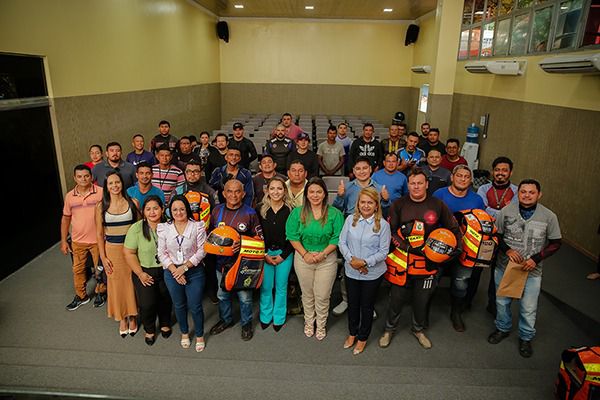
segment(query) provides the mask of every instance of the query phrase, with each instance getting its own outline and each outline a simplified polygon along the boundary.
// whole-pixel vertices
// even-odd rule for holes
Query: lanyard
[[[502,203],[510,187],[509,185],[504,191],[501,197],[499,199],[498,197],[498,193],[495,187],[493,187],[492,186],[494,195],[496,202],[496,207],[499,211],[502,207]]]
[[[182,245],[185,238],[185,236],[181,235],[177,235],[176,237],[176,241],[178,245],[179,250],[177,251],[182,252]],[[180,239],[181,237],[181,241]]]
[[[159,181],[161,190],[163,189],[163,185],[165,182],[171,170],[171,165],[169,165],[169,168],[165,174],[164,178],[161,177],[161,169],[159,165],[158,169]]]
[[[219,213],[219,214],[216,225],[217,226],[220,224],[223,218],[223,214],[226,207],[224,204]],[[228,226],[232,226],[231,225],[235,219],[241,207],[241,205],[236,211],[234,215],[230,220],[230,222]]]

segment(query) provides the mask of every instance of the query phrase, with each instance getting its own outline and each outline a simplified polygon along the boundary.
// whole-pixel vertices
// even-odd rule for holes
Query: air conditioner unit
[[[431,66],[429,65],[416,65],[418,66],[413,66],[410,68],[412,72],[417,73],[431,73]]]
[[[559,56],[546,58],[539,62],[539,66],[546,72],[551,73],[596,73],[600,72],[600,53],[594,54]]]
[[[471,73],[487,73],[501,75],[523,75],[526,65],[526,61],[506,60],[496,60],[494,61],[478,61],[466,63],[464,68]]]

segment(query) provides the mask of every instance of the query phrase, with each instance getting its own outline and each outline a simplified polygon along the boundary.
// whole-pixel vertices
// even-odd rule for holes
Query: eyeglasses
[[[191,174],[200,174],[201,172],[201,170],[187,170],[186,173]]]

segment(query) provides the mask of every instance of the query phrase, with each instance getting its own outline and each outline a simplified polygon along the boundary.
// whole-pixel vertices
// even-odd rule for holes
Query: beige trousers
[[[294,267],[302,292],[302,300],[304,311],[305,324],[312,324],[316,321],[317,328],[325,329],[330,305],[330,298],[337,271],[337,256],[335,250],[322,262],[315,264],[307,264],[297,251],[294,255]]]

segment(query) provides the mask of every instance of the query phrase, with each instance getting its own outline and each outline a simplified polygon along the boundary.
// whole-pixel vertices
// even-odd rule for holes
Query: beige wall
[[[420,30],[417,42],[413,46],[413,65],[428,65],[433,67],[435,65],[436,55],[436,46],[437,40],[435,22],[435,13],[432,12],[421,18],[417,22],[420,28]],[[424,84],[432,84],[432,80],[433,74],[421,74],[411,73],[411,87],[419,88]]]

